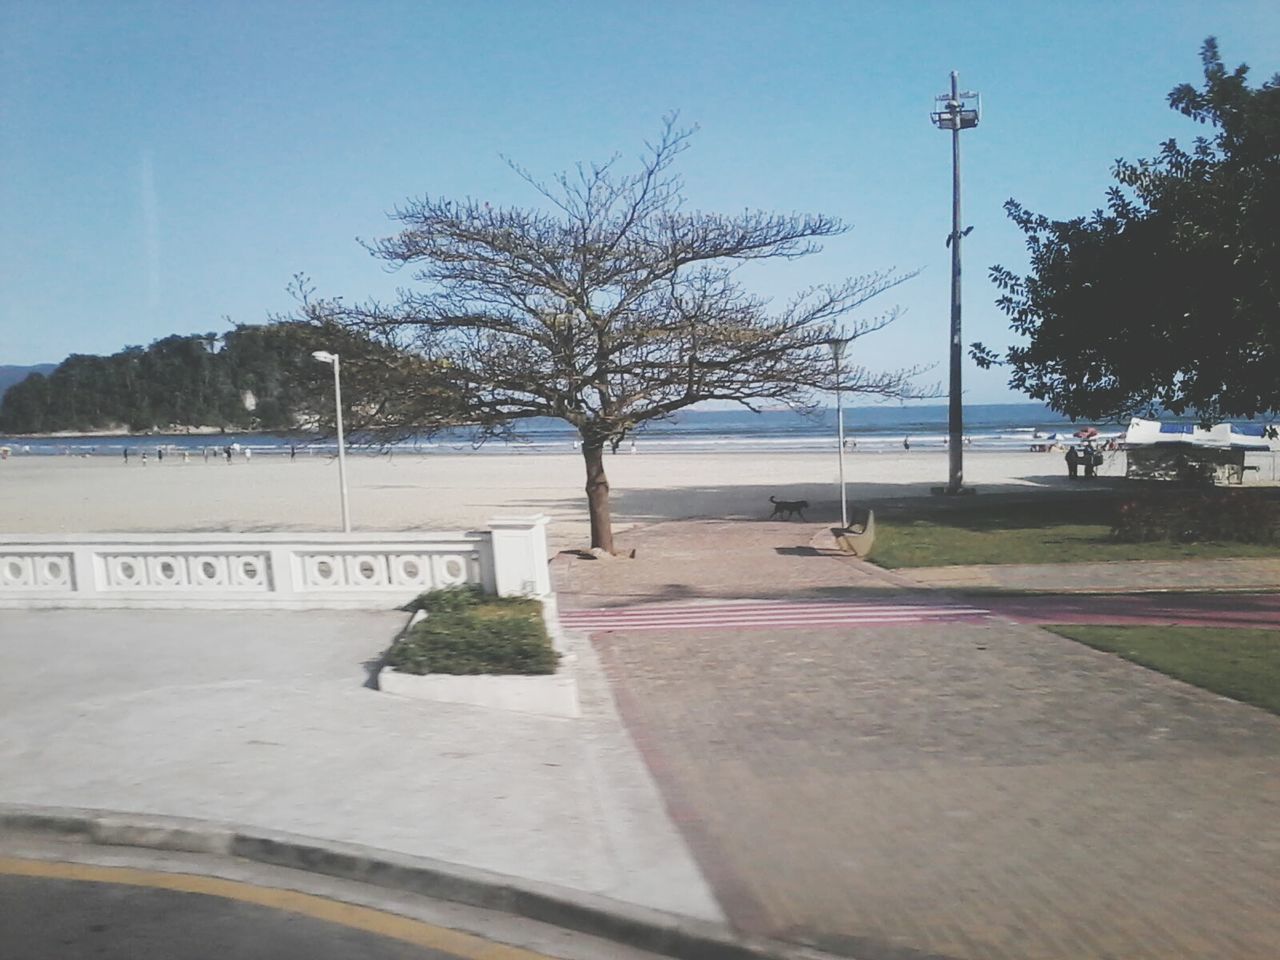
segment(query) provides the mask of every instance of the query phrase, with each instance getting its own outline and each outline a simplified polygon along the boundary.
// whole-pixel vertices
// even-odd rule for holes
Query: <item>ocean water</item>
[[[749,453],[834,450],[836,443],[836,411],[829,408],[807,416],[787,410],[769,410],[758,413],[744,410],[686,410],[670,420],[647,425],[635,435],[636,451]],[[288,454],[292,445],[300,455],[334,451],[335,441],[302,434],[230,433],[209,435],[158,435],[119,437],[0,438],[0,446],[9,446],[15,454],[121,456],[126,446],[134,456],[166,448],[170,455],[188,450],[192,456],[216,456],[227,444],[247,447],[260,454]],[[944,449],[948,431],[948,407],[944,405],[852,405],[843,410],[847,443],[860,451],[901,451],[905,439],[913,449]],[[1094,426],[1104,438],[1121,433],[1127,425],[1073,422],[1037,403],[966,405],[964,431],[970,450],[1027,450],[1037,435],[1066,437],[1086,426]],[[518,440],[489,441],[477,448],[465,433],[404,440],[388,448],[358,436],[348,438],[357,450],[371,453],[572,453],[576,450],[577,433],[563,421],[535,418],[521,423]]]

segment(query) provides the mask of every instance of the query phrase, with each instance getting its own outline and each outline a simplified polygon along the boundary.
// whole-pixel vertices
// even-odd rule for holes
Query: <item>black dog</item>
[[[775,505],[768,519],[779,517],[783,519],[789,519],[793,516],[798,516],[802,521],[806,520],[802,510],[809,508],[809,502],[805,500],[788,501],[784,500],[777,500],[771,495],[768,500]]]

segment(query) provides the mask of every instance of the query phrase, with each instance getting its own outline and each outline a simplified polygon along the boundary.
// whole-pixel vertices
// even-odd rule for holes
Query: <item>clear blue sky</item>
[[[174,333],[217,331],[291,308],[286,286],[295,271],[309,274],[321,292],[356,299],[389,291],[396,283],[354,241],[390,232],[385,213],[403,198],[430,193],[528,205],[538,199],[504,164],[504,153],[539,175],[618,152],[630,160],[671,109],[701,128],[682,164],[690,207],[825,212],[854,225],[816,258],[752,273],[755,290],[780,297],[799,286],[893,266],[923,274],[871,307],[902,306],[898,324],[857,344],[858,359],[875,368],[937,362],[931,381],[944,379],[948,320],[949,136],[932,128],[927,115],[952,70],[983,95],[983,126],[964,135],[965,221],[976,228],[966,244],[965,339],[1004,345],[1008,332],[986,275],[990,264],[1026,266],[1021,237],[1000,208],[1009,196],[1051,216],[1070,217],[1100,206],[1114,159],[1153,155],[1162,139],[1196,133],[1164,103],[1174,84],[1199,79],[1199,44],[1216,34],[1227,63],[1249,62],[1256,83],[1280,70],[1280,5],[1273,0],[1238,2],[782,2],[667,0],[556,2],[81,2],[0,0],[0,363],[56,362],[72,352],[107,353]],[[969,402],[1012,400],[1001,375],[968,370]]]

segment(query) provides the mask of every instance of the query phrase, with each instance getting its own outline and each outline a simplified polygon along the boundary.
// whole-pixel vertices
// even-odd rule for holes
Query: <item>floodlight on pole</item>
[[[340,378],[340,359],[338,354],[327,351],[319,350],[313,352],[312,356],[316,361],[331,364],[334,376],[336,417],[342,523],[344,533],[351,533],[351,528],[347,480],[345,468],[345,447],[343,423]]]
[[[980,97],[976,92],[959,90],[957,71],[951,71],[951,93],[939,95],[936,99],[941,108],[931,113],[931,120],[940,130],[951,130],[953,163],[952,230],[946,241],[951,250],[952,263],[951,282],[950,373],[949,408],[949,481],[947,487],[938,490],[949,494],[963,493],[963,412],[961,383],[962,369],[961,298],[961,241],[973,228],[961,229],[960,131],[977,127],[980,119]]]
[[[848,530],[848,515],[844,458],[845,446],[841,377],[841,361],[845,350],[853,338],[835,338],[825,341],[831,352],[834,364],[835,390],[837,418],[838,463],[841,512],[841,530]]]

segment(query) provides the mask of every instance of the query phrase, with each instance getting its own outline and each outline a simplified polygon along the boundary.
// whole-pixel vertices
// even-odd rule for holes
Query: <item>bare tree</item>
[[[417,199],[392,212],[401,232],[365,246],[372,254],[397,268],[411,265],[421,288],[399,290],[395,302],[352,305],[333,299],[317,299],[301,284],[302,315],[311,322],[393,348],[399,364],[382,350],[365,369],[344,359],[344,376],[351,376],[352,408],[366,426],[403,433],[464,425],[484,436],[511,435],[523,418],[548,417],[565,420],[581,434],[593,547],[613,551],[608,482],[602,453],[642,426],[703,401],[734,401],[754,410],[761,401],[811,408],[816,391],[833,388],[828,341],[862,336],[890,323],[897,311],[844,323],[845,314],[913,275],[884,271],[804,291],[779,308],[743,289],[734,271],[745,262],[805,257],[820,250],[816,240],[844,232],[841,221],[821,215],[715,214],[685,210],[680,179],[670,169],[691,136],[669,117],[635,173],[616,173],[615,162],[582,166],[545,184],[511,164],[551,205],[545,209],[499,208],[478,200]],[[856,367],[841,374],[844,391],[885,396],[905,396],[912,370],[875,374]]]

